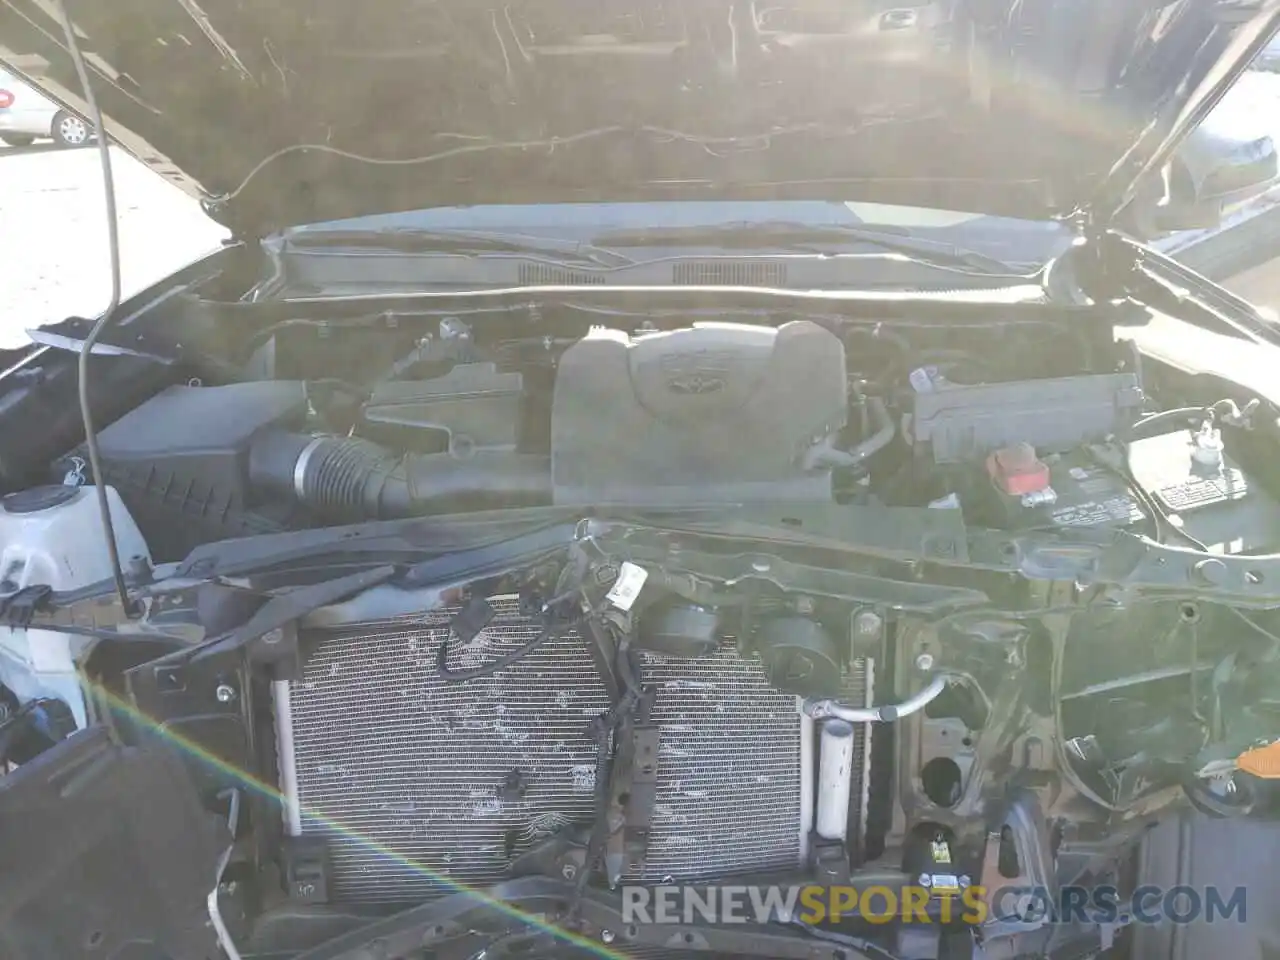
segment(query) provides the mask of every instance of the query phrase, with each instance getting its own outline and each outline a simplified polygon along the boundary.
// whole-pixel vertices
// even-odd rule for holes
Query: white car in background
[[[0,142],[12,146],[27,146],[37,139],[50,139],[62,146],[71,147],[84,145],[92,140],[92,126],[79,116],[62,108],[13,74],[0,69]]]

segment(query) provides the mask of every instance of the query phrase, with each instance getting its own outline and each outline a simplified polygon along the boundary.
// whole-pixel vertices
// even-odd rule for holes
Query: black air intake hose
[[[251,446],[249,462],[250,483],[257,490],[287,497],[336,522],[401,518],[426,514],[549,504],[551,500],[550,457],[510,453],[480,453],[463,460],[444,454],[398,456],[382,447],[362,439],[273,432],[257,437]]]

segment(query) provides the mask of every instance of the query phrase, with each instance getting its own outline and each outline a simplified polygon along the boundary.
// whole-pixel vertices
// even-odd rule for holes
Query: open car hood
[[[464,0],[295,0],[115,0],[71,5],[110,134],[152,166],[203,198],[211,214],[242,236],[260,236],[286,225],[413,208],[470,204],[665,199],[818,199],[879,201],[1031,218],[1082,215],[1104,224],[1123,208],[1143,174],[1156,168],[1209,111],[1280,25],[1280,0],[708,0],[520,0],[496,5]],[[84,108],[50,0],[6,0],[0,7],[0,56],[72,108]]]

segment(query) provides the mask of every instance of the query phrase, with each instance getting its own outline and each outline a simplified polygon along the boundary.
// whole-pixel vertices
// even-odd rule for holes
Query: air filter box
[[[307,411],[306,387],[303,382],[263,381],[216,387],[172,386],[144,402],[101,431],[98,438],[104,481],[116,488],[138,524],[158,561],[178,560],[200,543],[281,531],[296,523],[293,514],[284,508],[252,503],[247,477],[247,457],[251,440],[264,429],[301,427]],[[57,481],[77,474],[88,479],[88,456],[81,447],[56,465]]]

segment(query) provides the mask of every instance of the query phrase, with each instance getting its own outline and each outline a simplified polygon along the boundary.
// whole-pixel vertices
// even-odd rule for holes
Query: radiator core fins
[[[584,641],[576,632],[547,642],[521,661],[489,677],[453,685],[437,678],[435,656],[454,612],[446,609],[419,618],[310,634],[305,641],[313,651],[291,691],[297,771],[304,836],[324,836],[329,843],[334,899],[344,902],[415,903],[449,891],[456,885],[483,885],[503,880],[513,857],[571,823],[589,823],[592,814],[596,749],[587,725],[609,705]],[[652,718],[661,728],[658,789],[644,874],[631,880],[700,880],[796,867],[801,853],[800,717],[795,698],[772,690],[755,660],[740,659],[728,641],[714,655],[694,660],[647,657],[644,679],[658,691]],[[515,600],[498,597],[494,622],[450,659],[451,667],[478,667],[534,637],[539,627],[519,614]]]

